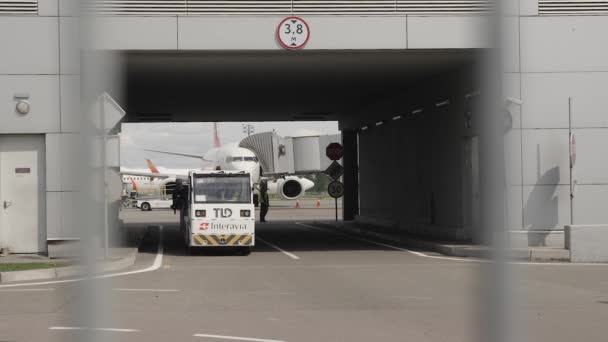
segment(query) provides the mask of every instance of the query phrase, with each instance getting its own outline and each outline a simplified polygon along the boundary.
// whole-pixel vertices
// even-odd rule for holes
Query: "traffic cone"
[[[300,203],[299,199],[296,199],[296,208],[300,208]]]
[[[321,207],[321,203],[320,198],[318,198],[316,203],[316,207],[319,208]]]

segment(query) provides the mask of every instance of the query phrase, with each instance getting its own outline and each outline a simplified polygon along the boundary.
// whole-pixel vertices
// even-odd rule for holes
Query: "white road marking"
[[[28,292],[45,291],[53,291],[56,289],[52,288],[40,288],[36,289],[0,289],[0,292]]]
[[[76,327],[68,327],[58,326],[56,327],[49,327],[49,330],[86,330],[99,331],[120,332],[139,332],[142,330],[134,329],[112,328],[98,328]]]
[[[287,295],[294,295],[294,293],[286,292],[279,292],[261,291],[253,291],[251,292],[247,292],[248,294],[264,296]]]
[[[417,300],[430,300],[433,298],[431,297],[424,297],[406,296],[393,296],[393,298],[399,299],[403,299],[410,300],[408,299]]]
[[[246,337],[229,336],[221,335],[199,334],[195,334],[192,336],[196,337],[200,337],[217,339],[230,340],[244,341],[263,342],[284,342],[286,341],[270,339],[250,338]]]
[[[100,279],[143,273],[158,270],[162,265],[163,255],[164,249],[163,242],[162,238],[163,226],[160,226],[159,231],[159,242],[156,256],[152,265],[146,268],[142,269],[125,272],[106,274],[93,277],[86,277],[62,280],[41,282],[25,283],[12,284],[0,285],[0,288],[16,287],[23,286],[33,286],[53,284],[75,282],[86,280]]]
[[[114,288],[111,290],[116,291],[132,291],[151,292],[179,292],[179,290],[175,289],[145,289],[125,288]]]
[[[352,239],[364,242],[385,247],[396,250],[408,252],[415,255],[419,256],[428,257],[432,257],[434,256],[429,256],[422,253],[403,248],[383,243],[371,240],[366,238],[355,236],[341,232],[330,230],[325,229],[298,222],[297,223],[298,225],[313,229],[331,233],[344,236]],[[451,258],[454,260],[461,260],[456,258]]]
[[[466,262],[489,263],[494,262],[493,260],[462,258],[441,256],[429,255],[421,252],[413,251],[408,249],[374,241],[366,238],[359,237],[344,233],[313,226],[299,222],[295,224],[302,226],[335,234],[345,236],[352,239],[361,241],[397,250],[411,253],[411,254],[426,258]],[[529,262],[521,261],[517,262],[513,261],[514,262],[507,262],[511,265],[525,265],[548,266],[608,266],[608,263],[582,263],[560,262]]]
[[[269,242],[262,239],[258,236],[256,236],[256,240],[259,240],[268,245],[279,251],[293,259],[297,260],[301,259],[296,255],[294,254],[286,251],[279,247]]]

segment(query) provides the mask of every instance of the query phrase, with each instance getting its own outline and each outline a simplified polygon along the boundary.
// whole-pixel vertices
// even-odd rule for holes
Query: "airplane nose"
[[[259,182],[260,176],[260,166],[258,163],[254,163],[252,167],[251,173],[253,180],[255,183]]]
[[[249,162],[245,163],[244,163],[243,167],[244,171],[245,171],[251,174],[253,182],[256,183],[260,182],[259,181],[260,175],[260,168],[259,163]]]

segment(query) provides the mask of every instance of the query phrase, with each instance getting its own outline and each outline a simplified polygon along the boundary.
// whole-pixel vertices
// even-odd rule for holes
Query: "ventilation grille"
[[[264,15],[382,15],[409,14],[468,14],[483,13],[489,11],[489,3],[485,0],[342,0],[95,0],[85,0],[83,8],[87,11],[105,15]]]
[[[0,0],[0,15],[21,14],[37,14],[38,10],[38,0]]]
[[[539,14],[542,15],[608,15],[608,0],[539,0]]]

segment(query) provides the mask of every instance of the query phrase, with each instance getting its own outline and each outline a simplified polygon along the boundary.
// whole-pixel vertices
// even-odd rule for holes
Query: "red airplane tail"
[[[160,173],[158,169],[156,167],[152,162],[150,159],[146,159],[147,164],[149,168],[152,173]]]

